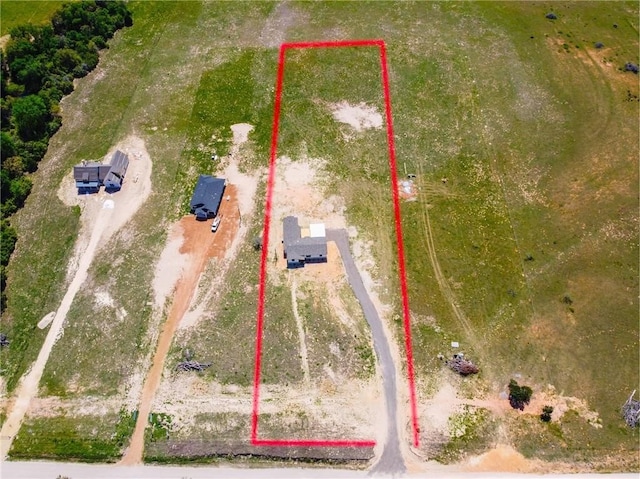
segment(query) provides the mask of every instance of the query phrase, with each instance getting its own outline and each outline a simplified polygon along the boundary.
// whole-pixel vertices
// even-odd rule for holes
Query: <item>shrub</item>
[[[542,409],[542,414],[541,412],[540,417],[541,421],[546,422],[550,422],[551,420],[551,415],[553,411],[553,407],[552,406],[545,405]]]
[[[532,394],[532,389],[527,386],[519,386],[515,380],[511,379],[508,386],[509,390],[509,401],[511,406],[515,409],[523,410],[525,405],[529,404]]]

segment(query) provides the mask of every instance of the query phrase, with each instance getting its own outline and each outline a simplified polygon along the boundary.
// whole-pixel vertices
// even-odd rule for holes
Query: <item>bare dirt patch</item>
[[[359,132],[369,128],[377,129],[382,127],[383,123],[382,115],[378,112],[376,108],[363,102],[356,105],[352,105],[345,101],[331,105],[330,108],[336,121],[350,125],[355,130]]]
[[[533,463],[510,446],[506,445],[499,445],[493,449],[483,454],[469,459],[463,466],[464,469],[471,472],[515,472],[522,473],[531,472],[535,467]]]
[[[6,46],[10,39],[10,34],[7,34],[0,37],[0,49],[4,50]]]

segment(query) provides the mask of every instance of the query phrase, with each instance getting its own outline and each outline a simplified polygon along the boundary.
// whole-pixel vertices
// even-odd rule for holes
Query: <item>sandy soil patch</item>
[[[331,105],[330,108],[336,121],[350,125],[355,130],[359,132],[366,129],[377,129],[382,127],[383,123],[383,117],[374,106],[370,106],[363,102],[356,105],[352,105],[345,101]]]
[[[241,123],[239,124],[235,124],[230,127],[232,131],[233,135],[233,145],[237,147],[247,141],[249,132],[255,128],[251,125],[246,123]]]
[[[485,453],[475,457],[470,458],[467,462],[462,465],[464,469],[471,472],[512,472],[525,473],[534,470],[534,464],[510,446],[506,445],[498,445],[497,447]]]
[[[7,34],[0,37],[0,49],[4,50],[6,46],[10,39],[10,34]]]
[[[286,386],[264,385],[261,389],[261,401],[260,412],[266,414],[291,413],[292,417],[302,411],[309,419],[309,429],[314,433],[320,431],[349,438],[358,437],[374,437],[375,433],[371,415],[376,413],[375,405],[380,393],[376,385],[371,382],[352,380],[329,388],[326,384],[299,386]],[[197,433],[197,429],[207,429],[216,425],[197,424],[195,410],[199,414],[217,414],[234,413],[250,417],[252,410],[253,387],[241,387],[210,382],[194,374],[173,372],[166,380],[172,386],[161,388],[153,403],[153,410],[170,414],[176,432],[187,437]],[[361,403],[364,407],[353,409],[353,401]],[[322,410],[331,411],[331,414],[322,413]],[[246,436],[238,439],[250,437],[247,429]]]
[[[86,396],[81,398],[68,399],[53,396],[42,398],[34,398],[29,407],[28,414],[30,418],[49,418],[71,416],[103,416],[109,414],[118,414],[122,405],[120,398],[110,398]]]
[[[38,328],[40,329],[44,329],[51,324],[55,316],[55,311],[53,311],[44,316],[40,322],[38,324]]]

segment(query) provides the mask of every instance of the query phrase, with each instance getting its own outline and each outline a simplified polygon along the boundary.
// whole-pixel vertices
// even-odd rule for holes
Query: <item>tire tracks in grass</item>
[[[304,383],[308,385],[310,384],[310,373],[308,359],[308,353],[303,321],[298,312],[297,291],[297,282],[295,277],[291,276],[291,294],[292,308],[296,323],[299,340],[300,348],[301,367],[302,367],[304,379]]]

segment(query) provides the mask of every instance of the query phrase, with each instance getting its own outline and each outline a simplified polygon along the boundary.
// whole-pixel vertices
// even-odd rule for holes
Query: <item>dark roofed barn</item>
[[[129,163],[129,159],[127,155],[119,150],[117,150],[114,154],[111,160],[110,169],[104,180],[105,189],[108,191],[120,191]]]
[[[222,200],[226,185],[226,181],[222,178],[218,178],[208,175],[200,175],[190,203],[191,213],[195,214],[197,220],[204,221],[210,218],[216,217]]]
[[[287,269],[304,267],[305,263],[318,263],[327,262],[327,244],[326,237],[301,237],[301,231],[297,218],[292,216],[284,217],[283,224],[283,234],[284,256],[287,261]]]

